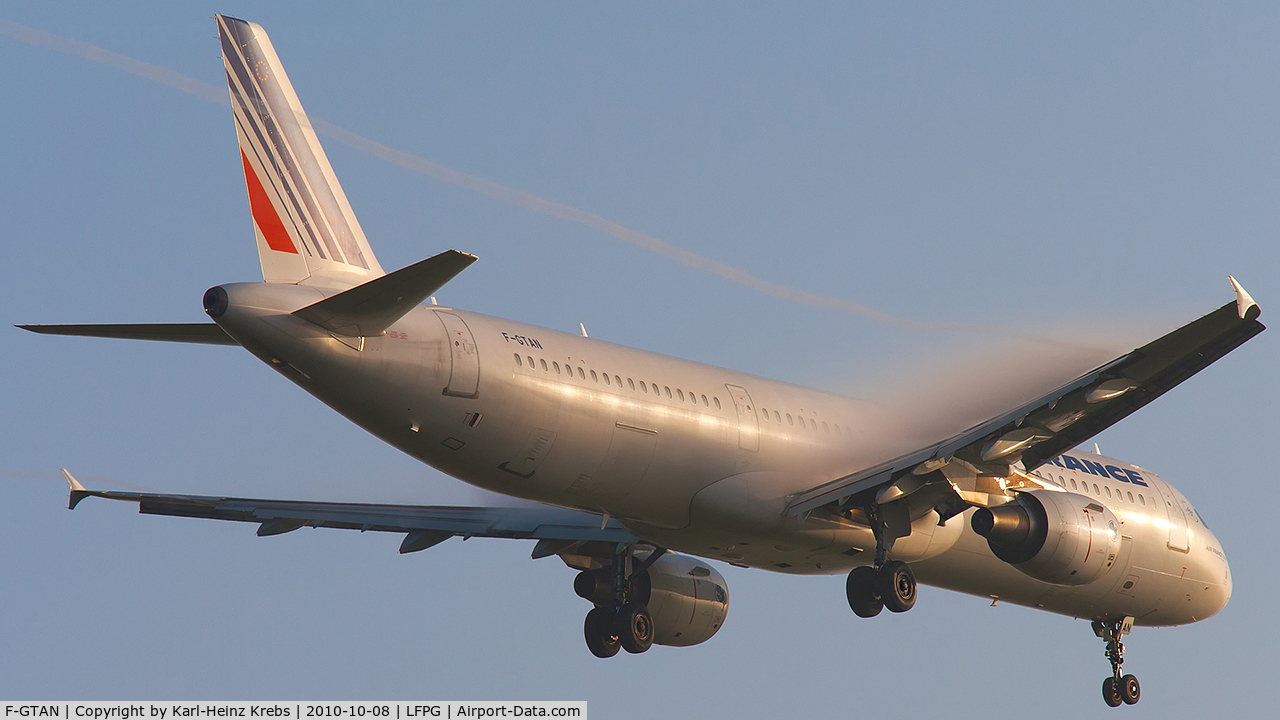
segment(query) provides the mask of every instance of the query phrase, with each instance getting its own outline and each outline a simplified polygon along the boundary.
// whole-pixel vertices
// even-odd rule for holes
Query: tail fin
[[[268,282],[318,284],[345,287],[361,284],[384,274],[373,253],[265,31],[256,24],[218,14],[217,21],[264,280]]]

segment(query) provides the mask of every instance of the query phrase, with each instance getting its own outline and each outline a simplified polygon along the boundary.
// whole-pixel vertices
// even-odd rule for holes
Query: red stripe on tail
[[[242,149],[241,150],[242,159],[253,219],[262,233],[270,249],[298,255],[298,251],[275,210],[266,192]]]

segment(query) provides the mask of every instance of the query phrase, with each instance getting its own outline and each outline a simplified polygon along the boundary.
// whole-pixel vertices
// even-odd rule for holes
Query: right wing
[[[68,507],[73,510],[83,499],[91,496],[139,503],[139,513],[259,523],[258,536],[276,535],[308,526],[385,532],[406,533],[399,552],[406,553],[425,549],[454,536],[542,540],[534,553],[535,558],[556,554],[575,544],[600,541],[611,543],[638,543],[638,539],[612,519],[590,513],[548,506],[524,507],[470,507],[335,503],[89,490],[63,469],[71,488]]]
[[[946,489],[946,482],[939,482],[934,471],[957,462],[971,475],[1009,479],[1015,473],[1014,466],[1020,462],[1025,471],[1033,470],[1065,451],[1080,444],[1144,406],[1266,329],[1257,320],[1261,309],[1234,279],[1230,278],[1237,300],[1019,407],[1010,410],[957,435],[883,463],[831,481],[794,496],[785,514],[796,517],[828,504],[841,509],[865,496],[877,503],[887,503],[922,489],[926,485]],[[963,502],[951,503],[941,515],[963,509]],[[955,494],[944,492],[940,501],[945,502]],[[929,502],[940,498],[933,492]]]

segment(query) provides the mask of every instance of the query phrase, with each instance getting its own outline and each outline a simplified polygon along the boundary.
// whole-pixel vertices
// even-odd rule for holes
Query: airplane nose
[[[1197,554],[1200,566],[1197,577],[1202,578],[1204,583],[1198,594],[1200,599],[1196,604],[1196,620],[1204,619],[1218,613],[1224,608],[1231,598],[1233,586],[1229,564],[1219,548],[1216,538],[1210,536],[1208,545],[1218,552],[1214,553],[1207,546],[1198,550]]]
[[[1222,584],[1218,586],[1219,594],[1217,609],[1215,610],[1215,614],[1223,608],[1231,598],[1233,587],[1232,578],[1229,565],[1224,558],[1222,562],[1224,576],[1224,580]]]

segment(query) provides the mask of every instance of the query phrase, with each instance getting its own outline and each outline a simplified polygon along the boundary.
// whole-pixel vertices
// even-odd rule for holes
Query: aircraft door
[[[749,394],[744,388],[738,386],[725,384],[733,400],[736,408],[739,432],[739,447],[743,450],[754,452],[759,451],[759,422]]]
[[[462,318],[452,313],[437,311],[436,314],[445,327],[450,347],[451,371],[449,382],[443,391],[445,395],[473,398],[478,396],[479,364],[478,351],[472,334]]]
[[[1189,543],[1186,517],[1181,507],[1181,503],[1168,484],[1161,480],[1153,478],[1154,483],[1166,507],[1170,525],[1169,529],[1168,548],[1182,552],[1189,552]]]

